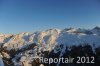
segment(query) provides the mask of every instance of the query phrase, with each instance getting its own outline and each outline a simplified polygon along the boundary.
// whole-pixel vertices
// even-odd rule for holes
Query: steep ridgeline
[[[3,44],[3,47],[7,47],[8,50],[9,48],[9,50],[13,48],[15,49],[17,48],[21,48],[23,45],[32,43],[43,44],[49,44],[47,45],[57,44],[55,43],[60,44],[72,45],[76,44],[89,43],[99,45],[100,43],[100,29],[99,27],[95,27],[95,28],[91,30],[81,29],[80,28],[78,29],[71,28],[62,30],[58,29],[50,29],[45,31],[30,33],[27,32],[14,35],[10,34],[5,34],[7,35],[1,34],[0,35],[0,43]]]
[[[54,42],[55,42],[57,38],[60,33],[60,30],[56,29],[50,29],[48,30],[39,32],[29,33],[28,32],[22,33],[15,35],[2,35],[1,33],[0,38],[0,43],[3,43],[3,47],[7,47],[8,51],[9,50],[13,48],[16,48],[14,49],[22,47],[24,45],[32,43],[43,44],[43,43],[46,44],[54,44]]]
[[[47,58],[45,57],[54,58],[58,58],[63,57],[65,58],[70,56],[74,57],[81,56],[95,56],[96,58],[95,62],[99,63],[98,60],[98,59],[100,55],[100,28],[98,27],[96,27],[90,30],[88,29],[83,29],[79,28],[79,29],[70,28],[61,30],[59,29],[50,29],[43,31],[39,32],[29,33],[27,32],[14,35],[10,34],[0,34],[0,52],[5,65],[6,66],[37,66],[41,65],[48,66],[67,66],[70,64],[64,64],[64,65],[61,63],[60,62],[55,64],[46,64],[42,63],[42,64],[37,61],[39,59],[35,60],[32,58],[40,57]],[[96,65],[94,64],[90,65],[88,66]],[[83,66],[87,66],[83,64],[82,66]],[[80,66],[82,65],[76,65],[76,66]],[[71,65],[71,66],[75,66],[75,65]]]

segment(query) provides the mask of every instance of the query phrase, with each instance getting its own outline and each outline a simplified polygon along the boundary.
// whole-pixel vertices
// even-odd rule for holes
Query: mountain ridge
[[[32,43],[43,44],[41,43],[52,45],[50,44],[55,44],[57,42],[59,44],[66,44],[67,42],[67,45],[70,44],[68,45],[73,44],[78,44],[84,42],[84,43],[88,43],[88,42],[93,44],[96,43],[99,45],[100,41],[99,43],[100,39],[99,41],[100,38],[99,33],[100,35],[100,31],[99,27],[96,27],[92,29],[91,30],[78,28],[79,29],[72,28],[68,28],[61,30],[56,28],[52,29],[50,29],[43,31],[31,33],[29,32],[25,32],[14,35],[12,34],[7,34],[3,35],[5,34],[0,34],[0,43],[4,43],[4,47],[8,47],[8,49],[11,48],[15,48],[13,47],[17,48],[24,45],[25,44]]]
[[[2,58],[3,62],[4,60],[4,65],[6,66],[10,65],[15,66],[40,66],[41,64],[45,66],[49,66],[47,65],[54,66],[63,66],[63,64],[61,63],[56,63],[58,64],[52,63],[50,64],[40,63],[38,60],[39,57],[48,58],[58,58],[71,56],[76,55],[73,57],[81,56],[81,55],[85,56],[89,55],[91,57],[93,55],[97,56],[98,58],[94,57],[96,58],[96,61],[100,61],[98,59],[100,55],[100,30],[97,26],[96,28],[90,30],[88,29],[84,29],[78,28],[80,29],[71,28],[67,28],[62,30],[56,29],[49,29],[44,31],[38,32],[33,33],[27,32],[20,33],[15,35],[11,34],[5,34],[7,35],[0,34],[0,51]],[[38,58],[36,60],[32,59],[34,58]],[[65,66],[67,66],[70,64],[65,64]],[[97,66],[98,64],[100,62],[97,62]],[[74,64],[71,66],[75,66]],[[91,64],[89,65],[91,66]],[[36,64],[38,65],[35,65]]]

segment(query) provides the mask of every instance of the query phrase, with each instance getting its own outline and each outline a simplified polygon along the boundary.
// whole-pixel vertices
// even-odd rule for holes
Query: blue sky
[[[82,28],[92,28],[96,26],[100,26],[100,0],[0,0],[0,33],[14,33],[27,32],[31,32],[43,30],[50,28],[59,28],[61,29],[69,27]]]

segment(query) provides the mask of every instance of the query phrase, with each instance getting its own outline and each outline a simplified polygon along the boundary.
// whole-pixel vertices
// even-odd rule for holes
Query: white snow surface
[[[73,45],[78,45],[84,43],[88,43],[92,45],[93,44],[97,45],[95,46],[100,46],[100,31],[99,27],[97,27],[95,28],[90,30],[88,29],[89,30],[83,29],[76,29],[72,28],[68,29],[64,29],[62,30],[54,28],[55,29],[49,29],[44,31],[31,33],[28,32],[16,34],[17,35],[10,35],[12,34],[8,35],[5,35],[1,34],[0,37],[0,43],[4,43],[3,46],[3,47],[7,47],[8,50],[9,48],[9,50],[13,48],[19,48],[27,44],[31,43],[44,44],[48,44],[48,46],[53,46],[51,45],[58,43],[56,44],[61,44],[70,45],[68,46]]]
[[[0,66],[4,66],[3,60],[2,59],[0,54]]]
[[[13,49],[22,49],[29,46],[30,44],[35,43],[38,45],[33,48],[24,52],[23,52],[16,54],[14,58],[12,59],[15,65],[21,65],[23,64],[27,66],[31,66],[30,63],[32,63],[34,56],[35,58],[37,57],[41,57],[45,55],[41,52],[45,51],[49,51],[49,52],[53,50],[54,50],[54,53],[56,53],[60,51],[61,51],[60,56],[58,57],[62,57],[65,52],[66,46],[77,45],[86,43],[91,44],[92,47],[94,47],[93,45],[95,44],[95,48],[96,47],[100,46],[100,30],[97,26],[96,28],[90,30],[82,29],[74,29],[74,28],[59,30],[61,29],[51,29],[44,31],[31,33],[27,32],[14,35],[10,35],[4,36],[6,35],[0,35],[0,41],[1,45],[3,42],[3,47],[7,47],[8,50],[15,48]],[[0,66],[4,66],[2,60],[1,56],[0,59],[0,64],[1,64]],[[17,58],[21,58],[19,60],[21,61],[17,62],[16,61]],[[60,45],[63,44],[63,46],[61,49]],[[57,66],[59,66],[60,63],[58,63]],[[9,58],[9,57],[7,54],[6,56]],[[43,66],[42,63],[41,65]]]

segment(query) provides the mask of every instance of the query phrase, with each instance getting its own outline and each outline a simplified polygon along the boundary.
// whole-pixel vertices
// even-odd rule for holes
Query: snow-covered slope
[[[1,55],[0,53],[0,66],[4,66],[3,59],[2,61]]]
[[[1,34],[0,37],[0,43],[4,43],[3,47],[7,47],[7,49],[17,48],[21,47],[26,44],[33,43],[42,44],[46,44],[51,45],[56,43],[61,44],[72,45],[77,44],[75,45],[79,44],[86,43],[96,44],[97,46],[100,45],[100,31],[99,27],[95,27],[95,28],[90,30],[82,29],[78,28],[80,29],[76,29],[72,28],[60,30],[61,29],[49,29],[45,31],[31,33],[25,32],[27,33],[22,33],[15,35],[10,35],[12,34],[8,35],[5,35]]]
[[[93,51],[95,51],[96,46],[97,47],[100,47],[100,28],[98,27],[96,27],[90,30],[88,29],[84,29],[78,28],[80,29],[71,28],[67,28],[62,30],[58,29],[49,29],[44,31],[31,33],[27,32],[21,33],[15,35],[9,34],[3,35],[5,34],[0,34],[0,45],[1,49],[0,50],[2,52],[0,52],[3,56],[4,57],[3,60],[4,60],[8,63],[7,64],[13,65],[11,64],[14,64],[14,66],[36,66],[33,58],[36,57],[34,58],[43,57],[59,57],[59,58],[63,56],[67,53],[68,50],[70,53],[71,47],[71,46],[76,45],[74,46],[79,46],[80,44],[82,45],[81,48],[83,47],[83,49],[85,45],[82,44],[86,44],[86,46],[85,48],[90,47],[87,44],[89,44],[92,48]],[[57,66],[60,66],[60,63],[57,63]],[[7,60],[9,59],[10,61]],[[89,49],[91,48],[87,48]],[[94,53],[96,52],[92,52]],[[54,64],[53,66],[55,66]],[[7,59],[4,59],[5,58]]]

